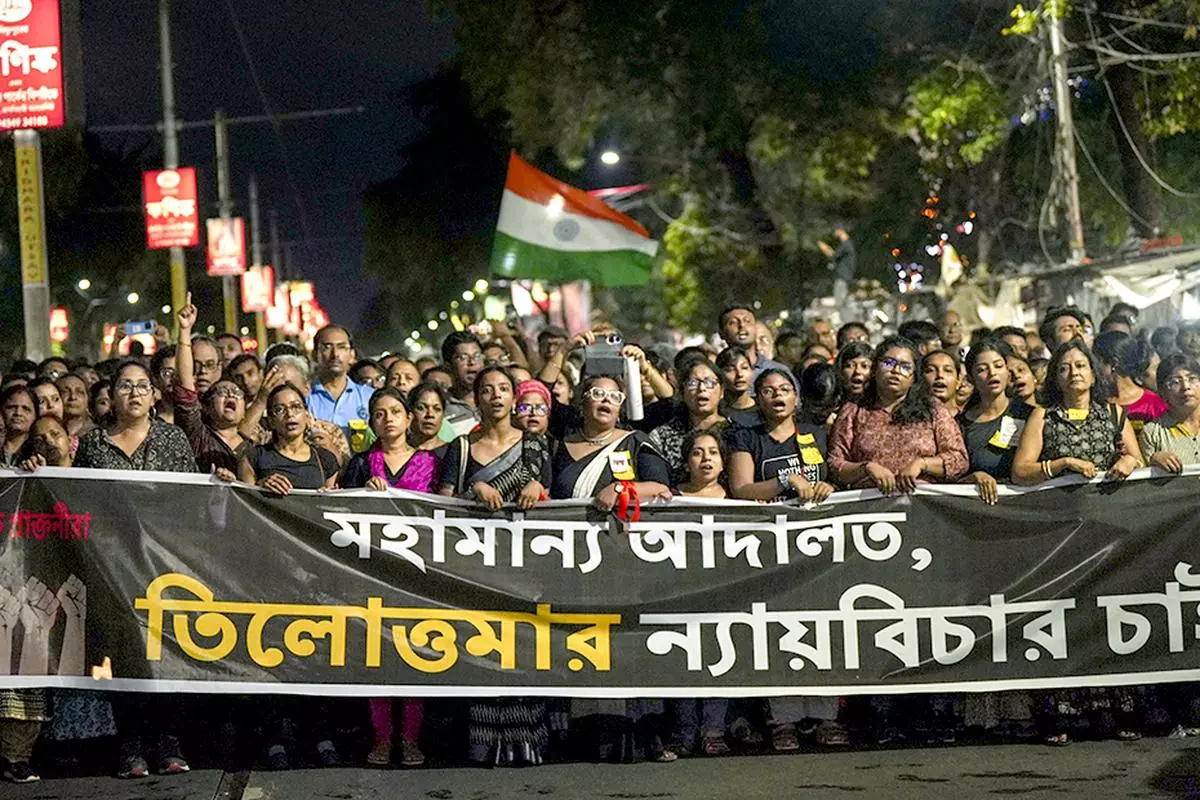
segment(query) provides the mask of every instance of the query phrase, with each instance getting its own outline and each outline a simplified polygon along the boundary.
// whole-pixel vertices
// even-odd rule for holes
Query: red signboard
[[[233,218],[229,219],[215,218],[206,221],[207,247],[207,274],[214,277],[235,276],[243,274],[246,268],[245,229],[243,218]]]
[[[148,249],[164,249],[174,247],[193,247],[199,245],[199,224],[196,175],[195,168],[181,168],[174,170],[150,171],[143,174],[143,201],[145,217],[147,245]]]
[[[274,283],[274,271],[272,266],[255,266],[248,269],[241,277],[242,303],[242,310],[248,313],[252,312],[267,311],[274,301],[275,288]]]
[[[58,0],[0,0],[0,130],[52,128],[63,127],[65,119],[59,7]]]

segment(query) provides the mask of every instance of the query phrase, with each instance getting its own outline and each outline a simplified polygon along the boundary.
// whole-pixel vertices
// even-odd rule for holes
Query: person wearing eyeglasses
[[[1200,464],[1200,361],[1187,354],[1177,353],[1166,356],[1158,367],[1157,378],[1169,410],[1157,419],[1146,423],[1139,434],[1139,442],[1144,459],[1150,465],[1172,473],[1181,473],[1184,466]]]
[[[649,441],[668,463],[671,471],[672,486],[687,480],[687,455],[683,449],[683,441],[691,431],[713,429],[719,436],[726,421],[720,410],[724,392],[724,379],[707,360],[689,362],[679,377],[683,403],[678,404],[672,419],[666,423],[655,428],[649,433]]]
[[[921,481],[954,482],[967,472],[969,461],[962,435],[951,411],[932,397],[928,384],[916,374],[919,358],[917,346],[903,337],[893,336],[884,340],[875,350],[871,375],[860,401],[848,403],[839,414],[830,434],[829,467],[835,483],[848,488],[875,488],[888,495],[896,491],[911,493]]]
[[[177,367],[176,354],[177,350],[175,346],[169,345],[157,350],[150,360],[150,371],[153,383],[157,392],[157,401],[155,405],[155,416],[162,421],[168,423],[174,423],[174,411],[172,390],[176,377]]]
[[[549,427],[550,414],[553,404],[552,396],[548,387],[540,381],[530,379],[519,382],[516,389],[517,401],[514,408],[515,424],[524,431],[539,434],[546,434]]]
[[[180,335],[175,360],[177,374],[171,389],[176,424],[187,434],[200,471],[215,474],[226,480],[234,480],[242,456],[253,443],[238,431],[246,415],[246,400],[243,390],[230,378],[223,378],[214,383],[202,396],[196,390],[191,335],[198,313],[188,292],[187,301],[177,314]]]
[[[254,401],[249,405],[240,431],[243,436],[258,444],[267,444],[273,436],[273,426],[267,411],[267,402],[272,390],[284,384],[290,384],[304,392],[306,399],[311,389],[309,363],[307,359],[293,354],[276,355],[268,362],[261,386]],[[310,417],[305,437],[308,444],[329,450],[337,457],[339,465],[347,464],[352,454],[349,441],[340,427],[329,421]]]
[[[655,497],[670,498],[670,469],[665,459],[650,442],[646,434],[623,427],[620,423],[621,408],[626,399],[623,383],[613,376],[593,375],[585,378],[577,389],[581,418],[579,427],[567,435],[555,455],[552,467],[551,497],[555,499],[592,498],[595,506],[606,511],[617,505],[621,490],[632,488],[643,502]]]
[[[484,364],[484,356],[479,340],[470,332],[456,331],[448,335],[442,343],[441,352],[444,364],[452,378],[449,390],[450,400],[445,410],[445,416],[455,437],[467,434],[480,422],[480,414],[475,404],[474,383]]]
[[[729,435],[729,485],[732,496],[744,500],[779,501],[796,498],[806,502],[823,502],[835,489],[827,480],[826,451],[826,430],[823,424],[800,423],[796,421],[797,388],[790,373],[779,369],[766,369],[755,380],[754,390],[764,422],[752,428],[734,428]],[[837,724],[838,702],[836,697],[796,697],[770,700],[772,747],[778,752],[792,752],[799,749],[797,724],[806,719],[818,720],[817,737],[823,745],[847,744],[846,731]]]
[[[337,325],[329,325],[316,332],[313,345],[316,375],[305,404],[315,419],[328,421],[341,428],[353,451],[361,452],[367,449],[373,440],[368,424],[368,404],[375,387],[356,382],[349,377],[351,366],[356,360],[355,347],[348,331]]]
[[[220,348],[216,341],[210,337],[201,335],[194,335],[190,341],[193,353],[193,372],[195,379],[195,388],[198,393],[202,394],[208,391],[216,381],[220,379],[223,369],[223,362]]]
[[[385,385],[387,374],[378,362],[372,359],[361,359],[354,363],[350,370],[350,379],[357,383],[377,390]]]
[[[93,428],[81,438],[74,465],[83,468],[186,472],[197,472],[196,462],[186,435],[179,427],[154,419],[150,413],[156,399],[156,392],[148,368],[138,361],[130,360],[119,365],[114,377],[111,408],[105,425]]]
[[[128,359],[118,366],[114,375],[111,412],[104,422],[83,435],[73,463],[78,468],[148,471],[197,472],[196,462],[186,434],[178,427],[155,418],[150,414],[157,396],[148,367],[138,361]],[[189,767],[182,755],[174,731],[180,715],[177,704],[168,696],[121,693],[112,700],[120,742],[119,778],[141,778],[150,775],[144,747],[155,745],[156,769],[160,774],[176,774],[188,771]]]
[[[305,405],[302,390],[290,383],[285,383],[272,389],[267,397],[267,413],[272,433],[270,442],[264,445],[257,445],[247,450],[239,461],[239,480],[257,485],[276,495],[288,495],[295,489],[336,489],[339,470],[338,459],[331,451],[308,443],[305,435],[310,421],[310,413]]]
[[[737,499],[771,501],[798,498],[805,502],[822,502],[833,492],[834,488],[827,480],[826,451],[826,431],[822,424],[797,424],[795,417],[798,392],[790,373],[777,369],[769,369],[761,373],[754,388],[764,422],[752,428],[734,428],[729,435],[729,481],[731,493]]]

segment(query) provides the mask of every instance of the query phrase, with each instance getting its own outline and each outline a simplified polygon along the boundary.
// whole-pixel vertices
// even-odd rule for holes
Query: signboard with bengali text
[[[0,131],[63,127],[65,120],[64,83],[59,4],[58,0],[0,0]]]
[[[1030,489],[1001,488],[997,505],[984,505],[973,486],[922,486],[912,495],[882,497],[876,492],[841,492],[816,507],[686,498],[644,504],[640,518],[623,526],[585,500],[541,503],[527,511],[488,509],[465,500],[395,490],[301,491],[280,498],[204,475],[71,469],[0,473],[0,606],[43,621],[20,655],[0,667],[0,688],[47,687],[102,690],[394,696],[747,697],[968,692],[1124,686],[1200,680],[1200,580],[1194,534],[1200,515],[1200,466],[1176,478],[1141,470],[1118,487],[1071,477]],[[87,677],[111,658],[110,681]]]
[[[199,231],[198,196],[195,168],[185,167],[173,170],[149,171],[143,174],[143,205],[145,217],[147,245],[148,249],[165,249],[173,247],[193,247],[199,245]]]

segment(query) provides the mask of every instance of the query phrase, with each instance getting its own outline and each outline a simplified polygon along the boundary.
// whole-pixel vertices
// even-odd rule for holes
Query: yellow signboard
[[[22,281],[23,286],[47,286],[47,260],[44,211],[42,199],[41,150],[37,135],[26,136],[24,131],[19,131],[15,137],[16,166]]]

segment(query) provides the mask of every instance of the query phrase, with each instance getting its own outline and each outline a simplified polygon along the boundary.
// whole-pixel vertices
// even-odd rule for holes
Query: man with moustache
[[[349,369],[356,359],[355,347],[347,330],[339,325],[329,325],[316,332],[313,346],[316,369],[315,380],[306,402],[309,411],[315,419],[328,421],[338,426],[353,445],[356,437],[366,443],[368,427],[368,407],[373,388],[355,382],[348,377]]]

